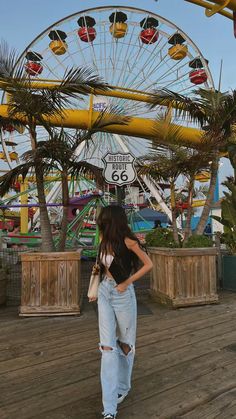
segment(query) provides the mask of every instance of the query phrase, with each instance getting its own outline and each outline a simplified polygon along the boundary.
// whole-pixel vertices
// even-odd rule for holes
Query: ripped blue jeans
[[[133,284],[129,285],[126,291],[122,293],[117,292],[115,281],[105,277],[99,286],[98,293],[99,336],[100,334],[100,349],[102,354],[101,365],[101,380],[104,414],[110,413],[115,415],[117,412],[117,398],[118,394],[127,394],[131,387],[131,378],[134,359],[135,349],[137,314],[137,306],[135,293]],[[128,351],[123,350],[122,344],[126,344]],[[112,349],[103,349],[104,347]]]

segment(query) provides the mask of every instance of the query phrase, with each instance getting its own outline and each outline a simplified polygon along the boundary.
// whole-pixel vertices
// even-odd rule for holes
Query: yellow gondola
[[[211,177],[211,174],[210,173],[206,171],[202,171],[195,175],[195,180],[199,181],[200,182],[208,182]]]
[[[184,45],[185,40],[186,41],[182,35],[179,33],[177,32],[171,36],[168,41],[169,44],[174,45],[168,49],[168,55],[174,60],[181,60],[186,57],[187,53],[188,53],[188,49],[187,45]]]
[[[51,30],[49,34],[49,38],[52,40],[49,45],[49,47],[54,54],[57,55],[64,55],[68,48],[67,42],[66,44],[65,40],[67,38],[67,34],[64,32],[60,30]]]
[[[128,27],[129,26],[125,23],[117,22],[115,23],[114,23],[110,26],[109,30],[112,36],[117,39],[122,38],[126,35]]]
[[[109,17],[109,19],[111,23],[109,30],[112,36],[117,39],[122,38],[126,35],[128,27],[129,26],[125,23],[127,19],[127,15],[125,13],[121,12],[113,12]]]
[[[18,158],[18,153],[17,153],[14,151],[10,152],[9,154],[11,161],[16,161]]]

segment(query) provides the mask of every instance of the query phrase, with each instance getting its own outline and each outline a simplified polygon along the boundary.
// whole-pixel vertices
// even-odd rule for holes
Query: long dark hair
[[[102,238],[100,246],[100,252],[106,255],[112,252],[112,251],[116,254],[123,245],[124,247],[124,239],[128,237],[129,238],[138,242],[139,243],[138,238],[134,235],[130,229],[125,211],[121,206],[115,205],[110,205],[102,208],[97,220],[97,224]]]

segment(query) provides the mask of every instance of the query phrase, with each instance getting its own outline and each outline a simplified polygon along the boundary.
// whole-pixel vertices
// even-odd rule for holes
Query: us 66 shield
[[[103,173],[106,182],[110,184],[114,184],[120,186],[132,183],[136,179],[137,175],[134,165],[135,161],[135,157],[130,153],[112,153],[108,152],[102,159],[105,165]]]

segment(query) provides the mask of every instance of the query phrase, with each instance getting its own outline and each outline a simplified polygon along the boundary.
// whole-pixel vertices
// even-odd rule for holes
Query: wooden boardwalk
[[[119,408],[118,419],[147,418],[219,419],[236,418],[236,294],[224,294],[219,305],[186,308],[173,311],[159,306],[149,300],[147,294],[139,295],[141,313],[138,317],[137,353],[133,379],[133,388],[128,398]],[[101,398],[99,380],[100,353],[97,349],[98,338],[96,313],[92,305],[85,305],[82,317],[18,318],[16,307],[0,308],[0,419],[93,419],[100,418],[101,406]],[[143,314],[148,307],[152,313]]]

